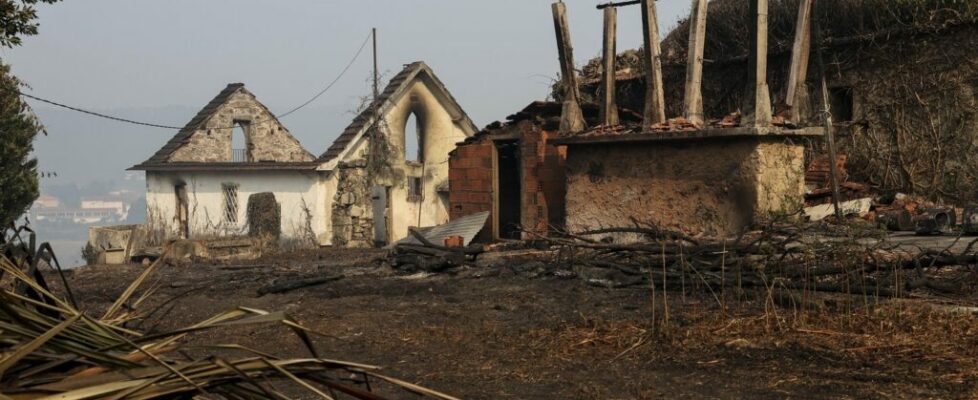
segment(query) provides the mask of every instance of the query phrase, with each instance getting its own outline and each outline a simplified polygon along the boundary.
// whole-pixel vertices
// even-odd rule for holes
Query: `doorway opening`
[[[498,235],[500,239],[521,239],[521,203],[522,196],[521,189],[520,150],[519,142],[514,140],[496,142],[497,165],[498,169],[497,178],[497,193],[496,202]]]
[[[186,184],[184,183],[179,183],[174,186],[176,203],[176,215],[178,231],[178,234],[181,239],[189,239],[189,201]]]
[[[386,245],[390,242],[389,230],[390,212],[391,205],[390,198],[391,186],[374,186],[372,189],[372,200],[374,233],[374,241],[375,247],[382,247]]]

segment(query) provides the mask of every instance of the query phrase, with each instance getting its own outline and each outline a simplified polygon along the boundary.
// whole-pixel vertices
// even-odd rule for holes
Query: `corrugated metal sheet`
[[[490,212],[481,212],[453,220],[445,224],[433,227],[418,229],[426,239],[437,245],[443,245],[446,238],[453,236],[462,236],[464,245],[468,245],[483,228],[489,216]],[[410,236],[399,241],[395,242],[392,246],[400,244],[421,244],[416,238]]]

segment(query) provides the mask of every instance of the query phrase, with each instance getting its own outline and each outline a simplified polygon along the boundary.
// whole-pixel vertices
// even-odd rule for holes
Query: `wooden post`
[[[749,39],[750,43],[748,62],[748,74],[745,91],[742,122],[742,126],[761,127],[770,126],[772,115],[769,92],[766,73],[767,69],[768,31],[767,21],[768,11],[768,0],[750,0],[750,6],[749,10],[751,19],[749,23],[750,33]]]
[[[663,80],[661,64],[661,53],[657,14],[654,0],[642,0],[642,9],[644,49],[644,61],[646,69],[646,85],[643,130],[649,130],[653,125],[665,122],[664,95]]]
[[[810,100],[806,83],[810,57],[811,33],[811,14],[812,0],[801,0],[796,25],[796,29],[785,101],[791,113],[791,119],[796,122],[807,121],[810,117]]]
[[[843,217],[840,205],[840,197],[837,166],[837,156],[834,139],[834,132],[831,111],[831,106],[826,76],[826,71],[821,44],[821,30],[816,21],[814,28],[815,34],[813,38],[816,46],[816,62],[821,81],[821,96],[823,109],[822,113],[825,130],[825,136],[828,148],[830,180],[832,192],[835,215],[838,221],[841,222]]]
[[[603,60],[603,70],[601,88],[601,92],[602,100],[600,106],[600,116],[603,124],[607,126],[614,126],[619,124],[619,118],[616,100],[616,48],[617,10],[614,6],[603,9],[604,17]]]
[[[690,21],[690,28],[688,46],[688,54],[683,111],[684,118],[689,122],[699,126],[704,124],[702,93],[703,56],[705,45],[705,39],[707,15],[707,0],[693,0]]]
[[[560,134],[568,134],[583,131],[586,126],[579,102],[579,89],[577,82],[573,54],[565,5],[561,2],[553,3],[552,7],[562,79],[565,91],[560,126],[559,130]]]

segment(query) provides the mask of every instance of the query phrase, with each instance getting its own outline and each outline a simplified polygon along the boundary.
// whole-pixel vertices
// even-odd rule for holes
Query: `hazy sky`
[[[531,101],[545,98],[558,67],[549,0],[317,0],[69,0],[53,5],[39,5],[40,35],[24,40],[24,46],[0,53],[16,74],[32,86],[32,94],[69,104],[162,124],[182,126],[229,82],[242,82],[277,114],[304,102],[330,82],[347,63],[373,27],[379,28],[380,70],[395,74],[403,64],[418,60],[428,62],[480,128],[517,111]],[[33,103],[51,135],[38,140],[37,153],[43,169],[56,170],[63,180],[103,179],[147,158],[175,132],[125,125],[54,110],[42,104]],[[313,104],[282,121],[312,153],[320,154],[350,120],[360,97],[369,93],[370,55],[369,47],[340,83]],[[600,54],[602,18],[595,1],[567,0],[577,64]],[[619,12],[619,50],[641,45],[640,9],[630,6]],[[689,10],[689,0],[660,0],[658,4],[663,35]]]

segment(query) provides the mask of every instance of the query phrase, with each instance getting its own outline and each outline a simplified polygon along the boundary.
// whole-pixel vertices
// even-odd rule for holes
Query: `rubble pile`
[[[847,155],[838,155],[835,168],[839,178],[839,200],[843,215],[857,217],[873,222],[881,228],[896,232],[914,232],[919,235],[930,235],[955,232],[970,234],[978,233],[978,208],[974,207],[959,208],[927,200],[923,197],[897,193],[889,195],[881,195],[875,192],[871,186],[862,183],[847,181],[848,177],[846,167]],[[830,178],[830,162],[828,157],[822,156],[814,159],[806,171],[806,215],[811,222],[831,217],[834,211]]]
[[[387,262],[393,269],[407,273],[419,272],[461,274],[480,277],[503,273],[512,273],[531,278],[576,278],[594,286],[613,288],[653,285],[669,289],[700,290],[706,293],[715,293],[727,288],[743,291],[754,289],[775,291],[786,298],[797,299],[807,292],[823,292],[876,297],[904,297],[914,293],[958,294],[968,291],[962,278],[978,260],[974,240],[963,252],[956,254],[946,251],[914,251],[894,248],[874,230],[855,231],[850,228],[808,224],[773,224],[733,239],[692,238],[676,233],[644,228],[618,228],[576,235],[569,234],[532,241],[493,246],[473,246],[452,251],[442,246],[426,245],[401,246],[391,252]],[[600,239],[600,235],[614,232],[635,234],[646,239],[631,243],[614,243]]]

